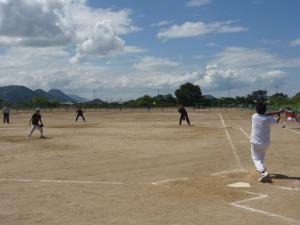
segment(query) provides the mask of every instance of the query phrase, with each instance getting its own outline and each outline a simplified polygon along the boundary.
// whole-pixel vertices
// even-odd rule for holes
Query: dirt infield
[[[74,113],[55,112],[42,114],[45,126],[46,139],[40,139],[37,132],[28,142],[25,135],[29,132],[28,122],[30,115],[20,113],[11,115],[12,125],[0,125],[0,225],[29,225],[33,224],[50,225],[102,225],[106,224],[125,225],[203,225],[246,225],[269,224],[275,225],[300,224],[300,129],[291,128],[283,129],[278,125],[274,126],[272,132],[272,145],[267,153],[266,165],[273,178],[273,184],[262,184],[257,182],[258,176],[251,161],[248,139],[250,132],[250,113],[233,111],[201,111],[190,115],[193,126],[178,126],[178,113],[119,113],[91,112],[86,114],[87,123],[80,122],[76,123]],[[235,188],[226,186],[238,182],[248,183],[252,187],[244,188]]]

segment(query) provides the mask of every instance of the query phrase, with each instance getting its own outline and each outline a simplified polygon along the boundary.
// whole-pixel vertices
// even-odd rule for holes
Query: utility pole
[[[229,99],[231,96],[231,79],[232,73],[230,73],[229,80],[228,94]]]
[[[159,97],[160,93],[159,87],[157,91],[158,91],[158,95]]]
[[[95,88],[94,87],[93,96],[93,100],[95,101],[96,96],[95,92]]]

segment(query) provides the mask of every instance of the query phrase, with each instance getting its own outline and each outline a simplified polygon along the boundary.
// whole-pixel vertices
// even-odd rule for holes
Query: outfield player
[[[29,126],[32,125],[32,128],[28,136],[27,137],[28,140],[36,129],[37,130],[40,132],[40,136],[41,138],[45,138],[45,136],[43,134],[43,123],[41,117],[40,110],[38,107],[35,111],[35,112],[32,116],[29,123]]]
[[[77,122],[79,117],[82,117],[83,121],[86,122],[85,118],[83,114],[83,111],[81,107],[78,107],[80,108],[76,111],[77,115],[76,118],[76,122]]]
[[[252,159],[256,168],[256,170],[260,172],[260,176],[259,181],[262,182],[270,182],[271,179],[264,165],[264,160],[266,152],[270,144],[270,139],[271,125],[279,122],[280,118],[280,113],[284,111],[280,109],[279,111],[266,113],[267,109],[266,104],[262,103],[258,103],[256,106],[256,113],[252,115],[252,129],[250,142],[251,144],[251,153]],[[273,117],[277,114],[277,118]]]
[[[180,113],[179,125],[181,125],[182,121],[182,120],[186,120],[189,126],[190,124],[191,126],[188,114],[186,110],[181,103],[179,106],[178,112]]]
[[[285,128],[288,122],[292,121],[297,122],[300,127],[300,123],[298,117],[297,119],[297,114],[292,110],[290,110],[292,109],[288,107],[284,110],[286,118],[282,126],[282,128]]]

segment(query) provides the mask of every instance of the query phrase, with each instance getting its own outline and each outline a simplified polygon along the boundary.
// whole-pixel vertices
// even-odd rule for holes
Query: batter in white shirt
[[[267,108],[266,104],[262,103],[258,103],[256,106],[256,112],[252,117],[252,129],[250,142],[251,144],[251,156],[257,170],[261,175],[258,181],[265,182],[269,182],[271,181],[270,177],[265,168],[264,163],[265,154],[270,144],[270,139],[271,125],[279,122],[280,118],[280,113],[284,110],[280,110],[276,112],[272,112],[266,113]],[[273,116],[278,114],[278,118],[276,120]]]

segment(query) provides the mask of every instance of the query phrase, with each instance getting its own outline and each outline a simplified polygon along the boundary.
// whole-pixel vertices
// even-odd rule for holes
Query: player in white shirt
[[[264,160],[266,151],[270,144],[270,139],[271,125],[279,123],[280,117],[280,113],[284,112],[281,108],[279,111],[266,113],[267,109],[266,104],[262,103],[258,103],[256,106],[256,113],[252,115],[252,129],[250,142],[251,144],[251,153],[252,159],[256,168],[260,173],[259,181],[264,182],[270,182],[271,180],[269,175],[264,165]],[[277,114],[277,118],[273,117]]]

